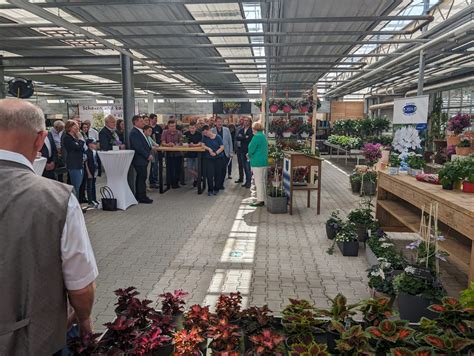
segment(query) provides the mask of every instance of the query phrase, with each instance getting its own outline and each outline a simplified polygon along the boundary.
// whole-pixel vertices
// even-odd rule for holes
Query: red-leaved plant
[[[98,343],[97,339],[102,334],[94,334],[90,333],[83,336],[78,336],[67,340],[67,344],[70,354],[74,356],[79,355],[86,355],[91,354],[98,348]]]
[[[213,355],[230,356],[235,356],[239,355],[238,347],[240,343],[240,335],[238,331],[239,327],[236,325],[229,323],[227,319],[220,319],[217,324],[210,326],[208,332],[208,337],[213,338],[209,346],[213,351]]]
[[[132,347],[129,354],[138,355],[146,355],[151,352],[155,351],[161,347],[170,343],[172,339],[170,336],[164,335],[163,331],[159,327],[151,325],[153,326],[146,330],[141,332],[137,332],[135,337],[132,342]]]
[[[210,324],[214,322],[216,317],[210,311],[208,306],[201,307],[201,306],[196,304],[190,307],[188,311],[185,315],[184,326],[189,330],[196,327],[200,329],[202,332],[206,332]]]
[[[173,292],[174,293],[167,292],[159,296],[162,298],[162,312],[167,315],[171,315],[174,316],[184,311],[184,305],[186,304],[184,298],[190,294],[180,289]]]
[[[134,286],[133,288],[133,286],[123,289],[118,289],[114,291],[114,295],[118,296],[118,301],[114,304],[117,305],[116,309],[115,309],[117,313],[119,313],[127,309],[127,308],[129,304],[132,300],[136,299],[135,297],[140,294],[139,293]]]
[[[285,354],[285,351],[283,345],[284,337],[281,335],[269,329],[264,329],[260,334],[250,336],[250,339],[253,345],[253,350],[256,355],[263,356],[281,356]]]
[[[389,351],[392,348],[396,347],[409,346],[410,344],[411,338],[414,334],[414,330],[408,327],[406,321],[400,320],[390,320],[386,319],[381,321],[377,327],[373,326],[366,329],[366,331],[370,337],[376,341],[376,349],[379,350]]]
[[[196,327],[194,327],[190,330],[183,329],[175,333],[173,339],[175,346],[175,350],[174,355],[177,356],[183,355],[190,356],[197,356],[202,355],[200,351],[199,346],[205,339],[201,336],[202,330]]]
[[[267,328],[271,328],[274,320],[273,316],[271,315],[272,311],[267,307],[269,306],[265,305],[261,307],[252,306],[246,309],[241,312],[241,325],[247,335],[253,334]]]
[[[216,311],[217,315],[220,319],[224,318],[231,321],[238,320],[241,316],[240,314],[242,298],[241,293],[237,292],[238,293],[231,293],[228,295],[223,295],[225,294],[220,295],[218,301],[216,305]]]

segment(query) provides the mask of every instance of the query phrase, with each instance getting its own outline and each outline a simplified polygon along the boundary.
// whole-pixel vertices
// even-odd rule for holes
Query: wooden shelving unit
[[[408,232],[418,233],[421,219],[421,209],[431,202],[437,202],[439,207],[439,227],[446,240],[439,243],[439,247],[451,255],[447,258],[456,264],[469,275],[469,281],[474,281],[474,196],[458,191],[450,191],[442,190],[441,186],[420,182],[412,177],[404,175],[391,176],[384,172],[379,172],[376,212],[376,216],[385,231]]]

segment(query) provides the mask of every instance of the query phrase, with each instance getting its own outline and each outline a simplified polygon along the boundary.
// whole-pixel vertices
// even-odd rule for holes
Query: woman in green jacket
[[[263,126],[260,122],[256,122],[252,125],[253,135],[254,135],[248,147],[248,157],[250,161],[250,165],[254,175],[254,180],[256,188],[257,198],[256,202],[249,205],[256,207],[264,206],[264,201],[266,189],[265,183],[266,179],[266,171],[268,164],[268,143],[263,131]]]

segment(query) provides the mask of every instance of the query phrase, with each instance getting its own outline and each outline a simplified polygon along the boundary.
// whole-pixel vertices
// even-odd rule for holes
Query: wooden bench
[[[385,231],[408,232],[419,232],[422,208],[432,202],[438,202],[439,227],[446,240],[439,243],[439,247],[450,255],[448,258],[468,274],[470,282],[474,280],[474,195],[458,191],[443,190],[441,186],[418,181],[413,177],[405,175],[390,176],[384,171],[379,172],[376,211],[376,216]]]

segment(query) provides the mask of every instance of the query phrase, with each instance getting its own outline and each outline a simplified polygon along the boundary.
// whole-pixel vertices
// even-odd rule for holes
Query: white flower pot
[[[271,138],[275,138],[275,136],[276,136],[274,132],[269,132],[267,135],[267,137]]]
[[[411,175],[415,177],[419,174],[422,173],[422,169],[411,169]]]
[[[306,132],[302,132],[304,133],[301,133],[301,137],[304,138],[308,138],[309,136],[310,135]]]
[[[292,134],[291,132],[284,132],[283,135],[283,137],[288,138],[290,138]]]
[[[390,175],[398,175],[399,169],[399,167],[388,167],[389,176]]]

